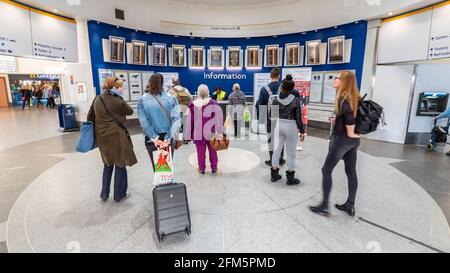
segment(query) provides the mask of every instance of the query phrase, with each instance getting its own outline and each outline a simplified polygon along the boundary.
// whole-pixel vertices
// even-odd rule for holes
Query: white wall
[[[361,85],[361,90],[362,94],[369,94],[369,97],[372,97],[374,78],[374,72],[375,74],[374,68],[376,64],[377,60],[377,41],[379,30],[381,26],[381,20],[375,20],[368,23],[368,29],[366,41],[365,55],[363,67],[363,71]]]
[[[416,112],[419,99],[419,94],[423,92],[446,92],[450,93],[450,64],[431,64],[427,65],[419,65],[417,69],[417,74],[416,85],[414,94],[414,98],[412,106],[411,116],[409,128],[409,133],[428,133],[431,131],[432,121],[432,117],[425,117],[417,116]],[[450,101],[448,106],[450,108]]]
[[[92,102],[96,95],[93,81],[92,72],[88,34],[87,21],[77,18],[77,27],[78,49],[79,63],[67,65],[67,70],[63,77],[64,79],[65,89],[68,90],[64,99],[65,103],[76,105],[76,111],[77,121],[86,121],[88,111]],[[78,101],[76,93],[76,88],[77,82],[82,82],[86,83],[88,95],[88,101],[84,102]],[[71,78],[73,78],[73,83],[72,85]]]
[[[404,144],[406,139],[406,135],[411,92],[413,82],[412,78],[414,70],[414,65],[402,65],[400,66],[378,66],[376,72],[375,87],[373,96],[373,100],[385,108],[385,115],[387,126],[384,127],[380,126],[376,132],[367,136],[370,139],[389,142]]]

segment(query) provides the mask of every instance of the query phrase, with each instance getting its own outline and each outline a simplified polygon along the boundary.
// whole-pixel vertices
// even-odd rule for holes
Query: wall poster
[[[326,104],[333,104],[335,103],[336,95],[336,90],[333,85],[334,80],[339,74],[339,72],[333,72],[331,73],[325,73],[324,77],[324,81],[323,98],[322,102]]]
[[[166,45],[164,44],[157,43],[153,43],[152,49],[152,64],[155,66],[166,66]]]
[[[130,97],[130,101],[138,101],[143,94],[143,87],[142,74],[139,72],[130,72],[129,75],[129,79]]]
[[[205,63],[204,56],[205,56],[204,51],[204,47],[202,46],[192,46],[190,50],[190,67],[195,68],[203,68],[205,67]]]
[[[125,38],[110,36],[109,42],[110,46],[110,62],[121,63],[125,63]]]
[[[223,63],[224,65],[223,47],[211,47],[209,51],[209,68],[215,68],[217,69],[222,68],[224,67]]]
[[[146,65],[147,63],[147,42],[134,40],[132,43],[132,63],[138,65]]]
[[[311,88],[312,72],[312,68],[285,68],[282,72],[284,79],[288,74],[292,75],[295,82],[295,89],[299,91],[300,95],[300,98],[302,102],[303,109],[303,122],[306,129],[309,121],[309,110],[310,94]]]
[[[242,51],[240,46],[236,46],[235,48],[234,46],[228,48],[227,68],[242,68],[242,62],[241,64],[242,58],[241,53]]]
[[[88,102],[88,95],[87,86],[86,82],[78,82],[76,85],[76,93],[77,101],[80,102]]]
[[[184,45],[172,45],[172,63],[171,65],[175,67],[182,67],[186,66],[186,49]]]
[[[315,103],[321,103],[322,101],[323,88],[324,80],[324,73],[320,72],[318,73],[314,73],[312,74],[312,78],[310,96],[310,102]]]
[[[331,64],[341,64],[345,62],[345,36],[342,36],[338,37],[333,37],[328,39],[328,63]]]
[[[286,44],[285,49],[285,66],[300,66],[300,44],[298,43],[289,43],[291,44]]]
[[[321,40],[316,40],[314,41],[310,41],[306,42],[306,65],[319,65],[320,63],[321,58],[320,53]]]
[[[280,49],[279,45],[270,45],[266,46],[265,54],[266,58],[266,67],[277,67],[281,66],[280,61]]]
[[[262,66],[261,63],[261,50],[259,46],[248,46],[246,50],[246,67],[249,68],[259,68]]]

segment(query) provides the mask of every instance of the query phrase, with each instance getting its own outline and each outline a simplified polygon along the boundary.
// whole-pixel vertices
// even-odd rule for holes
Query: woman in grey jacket
[[[240,137],[241,129],[244,117],[244,112],[247,105],[245,94],[240,90],[240,85],[238,84],[234,84],[233,88],[233,92],[229,97],[229,113],[233,119],[234,121],[234,128],[235,138]]]

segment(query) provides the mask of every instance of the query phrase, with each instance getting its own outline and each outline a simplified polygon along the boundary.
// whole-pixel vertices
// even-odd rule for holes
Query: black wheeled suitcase
[[[153,196],[155,215],[155,225],[158,238],[160,242],[164,241],[165,237],[176,233],[185,232],[189,235],[191,234],[191,224],[189,207],[187,195],[187,190],[185,184],[170,184],[156,187],[153,191]]]

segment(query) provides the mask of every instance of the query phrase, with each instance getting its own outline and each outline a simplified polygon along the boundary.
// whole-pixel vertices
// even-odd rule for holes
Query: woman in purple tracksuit
[[[209,156],[212,172],[214,175],[218,169],[218,153],[211,146],[210,140],[216,135],[223,135],[224,131],[223,122],[224,121],[223,112],[221,108],[216,101],[210,98],[209,89],[206,85],[200,85],[198,89],[198,98],[190,104],[189,109],[190,118],[188,120],[188,130],[185,131],[185,136],[187,140],[193,140],[197,150],[199,173],[203,175],[206,173],[206,150],[209,150]]]

